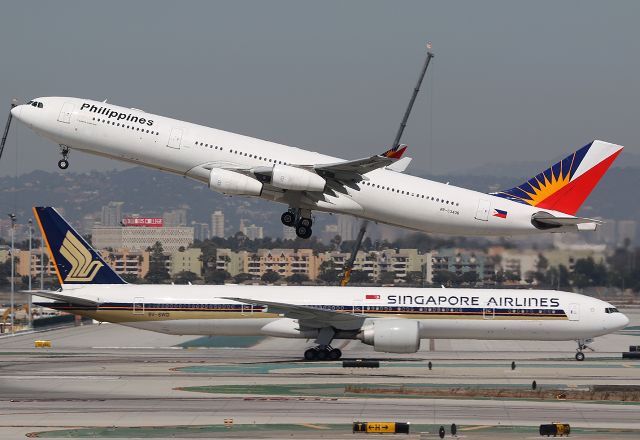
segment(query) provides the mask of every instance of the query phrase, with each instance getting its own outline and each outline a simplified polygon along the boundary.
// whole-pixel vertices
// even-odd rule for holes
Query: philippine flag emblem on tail
[[[494,211],[493,216],[496,217],[504,219],[508,218],[507,217],[507,211],[498,209],[494,209]]]

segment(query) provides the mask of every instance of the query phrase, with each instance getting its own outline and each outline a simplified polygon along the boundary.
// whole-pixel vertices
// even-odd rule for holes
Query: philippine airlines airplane
[[[280,217],[284,225],[295,227],[298,237],[311,237],[312,210],[350,215],[425,232],[467,235],[512,235],[583,230],[595,230],[596,220],[575,217],[577,210],[624,147],[595,140],[519,186],[495,193],[487,194],[402,174],[411,159],[401,157],[407,146],[397,146],[381,154],[355,160],[344,160],[301,149],[189,123],[107,103],[69,97],[42,97],[12,108],[12,115],[46,138],[60,145],[62,156],[59,167],[67,169],[69,151],[73,149],[175,173],[206,183],[213,190],[226,194],[258,197],[287,204],[290,208]]]
[[[35,304],[137,328],[178,335],[262,335],[286,338],[314,338],[318,345],[305,351],[305,360],[340,359],[341,351],[330,346],[333,338],[359,340],[380,352],[411,353],[419,351],[421,338],[436,338],[534,340],[553,341],[574,340],[578,342],[577,360],[584,360],[583,348],[592,338],[624,328],[630,321],[612,305],[597,299],[573,293],[557,291],[493,289],[424,289],[368,287],[298,287],[276,286],[134,285],[125,283],[52,207],[37,207],[34,211],[56,269],[62,288],[58,291],[39,291],[31,293],[47,299],[33,299]]]

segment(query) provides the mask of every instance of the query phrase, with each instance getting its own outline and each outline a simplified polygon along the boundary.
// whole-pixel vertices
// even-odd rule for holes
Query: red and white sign
[[[371,300],[369,299],[377,300],[375,299],[380,299],[380,295],[372,294],[367,294],[365,298],[366,299]]]
[[[127,227],[131,226],[140,227],[163,227],[163,218],[136,217],[132,217],[130,218],[122,218],[122,225]]]

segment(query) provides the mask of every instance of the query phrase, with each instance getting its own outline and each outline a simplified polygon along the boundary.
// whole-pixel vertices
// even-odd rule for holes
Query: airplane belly
[[[276,319],[270,318],[253,318],[251,319],[185,319],[158,321],[143,321],[121,322],[120,324],[140,329],[175,335],[194,335],[217,336],[262,336],[261,328]]]
[[[420,320],[420,332],[421,338],[447,339],[514,340],[565,341],[586,338],[595,336],[592,330],[576,323],[565,320],[534,319],[530,320],[482,319],[473,320],[461,319]]]

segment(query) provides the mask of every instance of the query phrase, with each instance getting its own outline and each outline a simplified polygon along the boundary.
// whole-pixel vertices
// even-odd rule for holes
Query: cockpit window
[[[31,100],[27,102],[26,105],[30,105],[34,102]]]
[[[614,307],[610,307],[612,308],[605,308],[605,313],[609,314],[614,313],[619,313],[618,309]]]
[[[43,103],[42,102],[38,102],[38,108],[43,108]]]
[[[43,104],[42,102],[34,101],[30,101],[26,104],[33,106],[37,108],[43,108]]]

